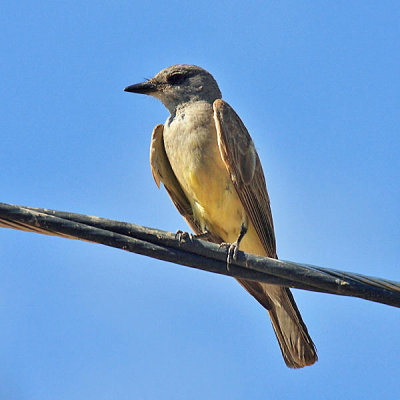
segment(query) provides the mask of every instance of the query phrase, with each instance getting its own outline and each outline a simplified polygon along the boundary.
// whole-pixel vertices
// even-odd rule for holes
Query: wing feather
[[[256,230],[268,257],[277,258],[275,237],[269,197],[267,192],[265,179],[261,163],[252,140],[246,128],[241,120],[229,104],[218,98],[214,103],[214,116],[218,137],[218,143],[221,155],[245,210]]]

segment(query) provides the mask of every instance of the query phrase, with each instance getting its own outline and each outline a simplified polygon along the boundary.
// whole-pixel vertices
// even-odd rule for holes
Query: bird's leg
[[[242,222],[239,235],[237,239],[234,243],[228,244],[230,243],[222,243],[221,242],[220,247],[226,247],[228,248],[227,255],[227,268],[229,271],[229,266],[232,262],[232,260],[236,260],[237,256],[237,253],[239,249],[240,243],[245,235],[247,233],[248,229],[245,223],[246,222]]]

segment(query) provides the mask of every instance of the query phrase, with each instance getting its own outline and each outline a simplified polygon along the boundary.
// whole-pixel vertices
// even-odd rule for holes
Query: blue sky
[[[117,219],[171,231],[188,228],[165,194],[154,185],[149,166],[149,143],[153,126],[166,120],[168,111],[155,99],[123,92],[124,87],[154,75],[163,68],[176,63],[198,64],[211,72],[219,83],[224,99],[234,107],[252,134],[263,164],[271,199],[280,258],[399,280],[400,238],[400,117],[400,4],[394,1],[280,2],[108,2],[20,1],[1,5],[0,120],[0,198],[2,202],[71,211]],[[357,299],[299,291],[294,294],[319,352],[319,362],[313,367],[295,371],[285,368],[266,312],[232,279],[169,264],[98,245],[3,229],[0,233],[0,399],[281,399],[394,398],[399,396],[400,315],[398,309]]]

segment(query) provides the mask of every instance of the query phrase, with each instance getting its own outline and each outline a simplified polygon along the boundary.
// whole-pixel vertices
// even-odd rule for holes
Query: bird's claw
[[[178,239],[180,243],[183,243],[189,240],[191,240],[193,239],[193,235],[188,233],[181,230],[178,230],[175,234],[175,238]]]
[[[239,248],[238,244],[237,242],[231,243],[227,243],[223,242],[218,246],[221,248],[227,248],[227,269],[229,272],[229,267],[231,263],[237,259],[237,255]]]

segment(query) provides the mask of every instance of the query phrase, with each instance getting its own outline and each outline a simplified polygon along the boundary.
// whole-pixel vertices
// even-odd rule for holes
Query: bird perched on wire
[[[174,65],[163,70],[147,81],[126,87],[124,91],[150,95],[160,100],[170,113],[166,123],[157,125],[152,134],[150,157],[153,176],[158,187],[162,182],[176,207],[196,234],[216,243],[229,243],[228,260],[235,256],[238,248],[246,252],[277,259],[275,237],[268,193],[261,163],[252,140],[244,124],[229,104],[224,101],[217,83],[211,74],[196,65]],[[317,359],[316,349],[299,312],[289,288],[264,283],[238,279],[239,283],[268,311],[284,360],[288,367],[299,368],[313,364]]]

